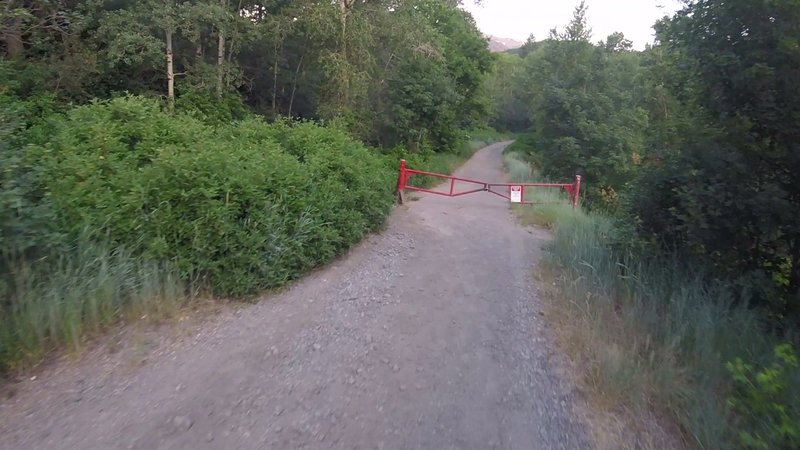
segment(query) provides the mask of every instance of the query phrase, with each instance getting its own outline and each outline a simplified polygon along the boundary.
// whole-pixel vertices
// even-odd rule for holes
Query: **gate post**
[[[405,159],[401,159],[400,162],[399,172],[397,184],[397,191],[398,201],[401,206],[404,202],[404,191],[406,187],[407,178],[406,169],[406,163]]]
[[[573,208],[577,208],[579,205],[579,200],[581,184],[581,178],[580,174],[575,176],[575,181],[573,189],[573,195],[572,204]]]

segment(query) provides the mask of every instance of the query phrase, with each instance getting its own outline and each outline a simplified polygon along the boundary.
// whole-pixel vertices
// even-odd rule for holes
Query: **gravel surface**
[[[395,210],[384,232],[369,237],[349,255],[308,276],[288,290],[222,318],[135,369],[100,371],[90,365],[21,382],[18,395],[0,405],[0,449],[287,449],[291,448],[562,449],[590,448],[571,384],[560,375],[561,359],[550,342],[530,274],[548,235],[516,224],[505,200],[485,192],[456,198],[425,195]],[[502,142],[479,151],[458,173],[464,177],[500,181]]]

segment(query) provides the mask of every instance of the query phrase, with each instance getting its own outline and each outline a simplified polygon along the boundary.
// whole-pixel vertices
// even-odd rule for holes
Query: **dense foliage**
[[[560,271],[557,280],[571,319],[582,321],[570,338],[586,346],[589,383],[610,392],[623,386],[636,395],[616,390],[615,398],[634,409],[651,402],[676,419],[690,441],[702,448],[797,448],[800,376],[795,354],[800,314],[800,189],[795,173],[800,166],[800,97],[796,85],[800,77],[800,3],[788,0],[686,0],[678,12],[655,23],[656,43],[638,52],[617,32],[600,41],[592,41],[584,2],[576,8],[572,22],[540,42],[530,39],[522,49],[503,55],[487,83],[495,127],[529,132],[515,144],[511,155],[527,154],[539,177],[563,180],[582,173],[589,215],[567,216],[558,222],[551,258]],[[523,174],[527,167],[515,162],[509,168]]]
[[[800,8],[794,1],[690,1],[674,17],[662,19],[656,26],[658,41],[644,51],[635,51],[619,32],[593,44],[585,16],[587,6],[580,4],[571,23],[562,31],[554,30],[546,41],[527,43],[523,52],[503,56],[499,64],[506,69],[496,72],[488,84],[492,97],[495,126],[519,130],[527,126],[531,133],[517,144],[527,150],[542,176],[566,180],[576,173],[584,175],[588,205],[618,214],[622,228],[618,234],[625,243],[677,252],[709,270],[710,276],[730,283],[739,299],[764,308],[777,326],[800,321],[800,185],[793,173],[800,165],[798,126],[800,98],[794,85],[799,77]]]
[[[185,277],[206,276],[217,293],[239,295],[279,284],[355,243],[367,230],[381,223],[390,206],[393,173],[381,157],[339,131],[306,124],[292,126],[281,123],[269,125],[257,118],[212,128],[189,116],[164,114],[157,102],[128,97],[72,109],[45,145],[30,145],[23,163],[36,173],[37,195],[47,198],[53,214],[53,225],[58,232],[77,237],[86,228],[97,238],[104,237],[149,259],[174,261]]]
[[[255,118],[213,128],[188,115],[164,113],[157,101],[128,97],[73,108],[65,117],[51,118],[46,126],[49,134],[44,143],[30,143],[15,165],[14,186],[25,190],[9,200],[22,204],[46,207],[46,220],[36,225],[42,231],[15,245],[16,250],[66,246],[78,236],[111,242],[149,260],[174,262],[185,279],[204,278],[217,293],[239,295],[278,285],[329,258],[356,242],[366,231],[381,223],[390,207],[393,171],[382,156],[350,138],[344,131],[310,124],[267,123]],[[29,226],[37,222],[37,207],[5,209],[4,234],[22,240],[24,235],[12,232],[17,224]],[[26,186],[15,185],[25,179]]]
[[[158,96],[179,107],[199,110],[215,119],[241,118],[241,102],[268,118],[282,116],[343,121],[355,137],[371,145],[429,147],[437,151],[452,150],[461,136],[460,130],[484,123],[487,107],[479,88],[493,60],[471,17],[453,0],[291,0],[242,1],[216,0],[123,0],[83,1],[49,0],[31,1],[9,0],[0,11],[0,54],[5,54],[3,77],[18,97],[51,96],[62,102],[82,103],[94,98],[108,98],[122,92]]]
[[[660,23],[658,28],[661,45],[675,62],[685,69],[672,79],[674,97],[695,107],[678,113],[690,118],[693,124],[679,140],[681,151],[664,156],[663,162],[653,168],[651,186],[631,206],[641,220],[641,232],[650,235],[657,235],[668,244],[684,248],[693,256],[712,266],[720,276],[734,280],[759,303],[770,308],[777,320],[788,318],[798,323],[800,316],[800,185],[794,173],[800,165],[800,131],[797,120],[800,116],[800,95],[795,84],[800,77],[800,55],[797,45],[800,40],[800,4],[788,1],[736,1],[730,2],[695,1],[673,18]]]
[[[147,315],[171,305],[186,292],[180,285],[207,289],[220,296],[243,296],[281,285],[349,248],[370,230],[382,224],[393,202],[394,161],[358,142],[341,128],[280,121],[270,124],[256,117],[215,127],[190,114],[165,112],[158,100],[135,97],[122,97],[73,108],[63,115],[52,115],[6,142],[25,145],[5,151],[0,217],[2,232],[0,327],[0,367],[19,361],[36,360],[49,345],[63,343],[78,346],[84,330],[110,324],[130,308],[142,308]]]

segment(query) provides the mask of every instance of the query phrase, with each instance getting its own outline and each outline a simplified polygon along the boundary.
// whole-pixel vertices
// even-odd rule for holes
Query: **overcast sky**
[[[563,28],[571,19],[574,8],[581,0],[483,0],[483,6],[476,6],[473,0],[465,0],[465,7],[475,18],[479,28],[486,34],[524,41],[532,32],[538,40],[546,39],[552,27]],[[679,8],[678,0],[586,0],[588,7],[587,19],[593,32],[593,41],[603,40],[614,31],[622,31],[628,39],[633,41],[635,49],[643,49],[647,43],[653,43],[653,33],[652,26],[657,20],[665,15],[670,15]]]

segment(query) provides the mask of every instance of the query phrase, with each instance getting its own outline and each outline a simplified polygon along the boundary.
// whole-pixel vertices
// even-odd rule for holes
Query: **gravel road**
[[[88,367],[23,382],[17,395],[0,406],[0,449],[285,449],[300,448],[373,449],[567,449],[590,448],[572,386],[560,374],[561,358],[548,338],[531,274],[547,234],[518,225],[504,200],[485,192],[458,198],[424,195],[395,210],[385,231],[368,238],[343,259],[309,275],[289,289],[224,318],[133,371],[101,373]],[[501,154],[506,142],[482,149],[458,172],[461,176],[489,180],[502,180]]]

